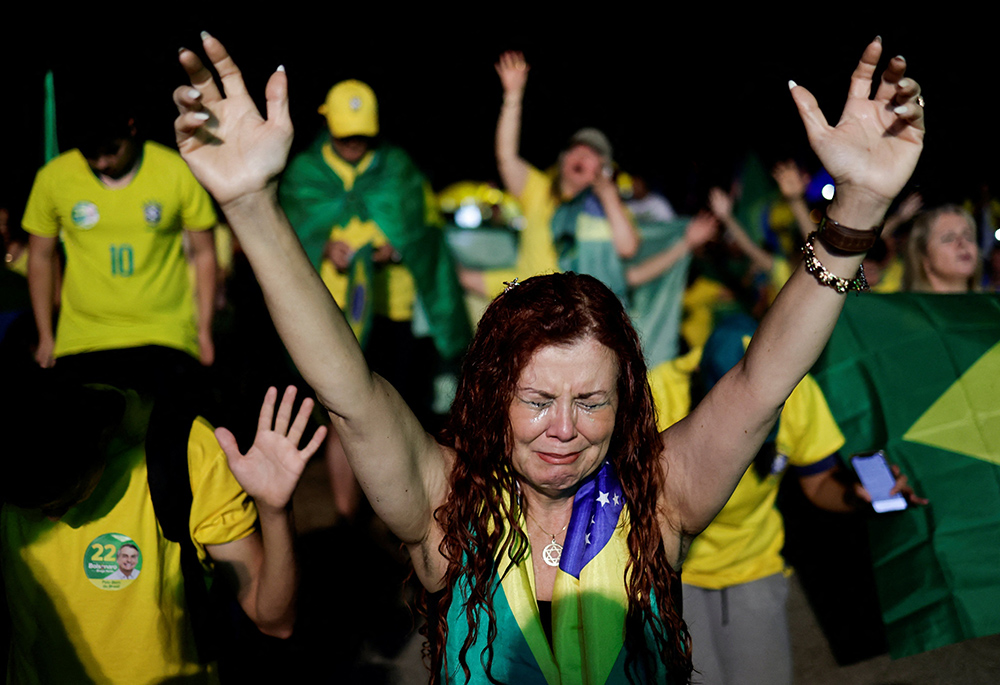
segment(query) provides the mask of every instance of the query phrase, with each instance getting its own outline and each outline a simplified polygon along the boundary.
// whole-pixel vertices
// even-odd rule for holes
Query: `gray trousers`
[[[759,580],[718,590],[710,590],[683,584],[684,617],[692,639],[692,656],[695,671],[693,682],[705,685],[790,685],[792,681],[791,651],[786,606],[789,582],[781,573]]]

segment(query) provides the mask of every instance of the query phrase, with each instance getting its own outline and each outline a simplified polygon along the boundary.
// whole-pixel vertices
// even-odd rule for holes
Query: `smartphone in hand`
[[[851,459],[852,464],[862,484],[872,498],[872,507],[878,513],[907,509],[907,500],[900,494],[889,494],[896,483],[896,479],[885,458],[883,451],[879,450],[873,453],[855,455]]]

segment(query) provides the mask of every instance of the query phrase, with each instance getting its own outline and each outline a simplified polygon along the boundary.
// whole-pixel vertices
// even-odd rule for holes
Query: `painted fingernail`
[[[187,50],[187,48],[182,46],[178,49],[178,54],[182,53]]]
[[[900,60],[905,62],[907,60],[901,55],[896,55],[895,58],[896,59]]]
[[[876,42],[880,44],[882,43],[882,37],[879,35],[877,35],[874,40],[874,42]]]
[[[797,85],[795,81],[791,80],[788,81],[788,86],[790,90],[796,87]]]
[[[206,121],[211,118],[209,112],[195,112],[192,117],[198,120]]]
[[[201,97],[201,92],[194,88],[192,88],[187,91],[187,96],[193,99],[197,99]]]
[[[902,88],[906,88],[912,85],[912,80],[908,78],[903,78],[905,79],[900,80],[898,84],[898,86]]]
[[[279,65],[276,70],[276,71],[281,72],[285,72],[286,70],[284,65]]]
[[[893,109],[893,112],[900,115],[905,114],[909,111],[908,107],[905,105],[900,105]]]
[[[206,31],[201,31],[200,34],[202,41],[207,40],[207,39],[213,37]]]

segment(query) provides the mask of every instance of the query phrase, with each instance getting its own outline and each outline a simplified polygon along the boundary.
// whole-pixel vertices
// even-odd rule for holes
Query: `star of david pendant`
[[[557,567],[560,562],[563,546],[556,542],[554,536],[552,541],[543,548],[543,560],[548,566]]]

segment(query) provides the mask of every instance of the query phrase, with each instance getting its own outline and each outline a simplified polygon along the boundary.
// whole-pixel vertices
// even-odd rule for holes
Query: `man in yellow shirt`
[[[293,420],[294,388],[287,391],[275,416],[276,390],[267,391],[254,444],[244,456],[227,430],[213,431],[206,421],[139,394],[103,386],[78,386],[44,374],[21,384],[23,389],[2,399],[0,415],[12,459],[4,461],[0,487],[0,564],[13,626],[7,683],[110,683],[219,682],[215,654],[206,648],[220,626],[195,620],[208,606],[194,598],[209,572],[229,581],[242,609],[264,634],[287,638],[293,630],[297,581],[290,499],[304,465],[320,444],[322,428],[302,451],[297,449],[313,402],[307,399]],[[175,467],[190,504],[179,518],[173,500],[184,499],[173,481],[155,490],[153,474]],[[37,409],[59,403],[72,407],[53,434],[49,414]],[[178,454],[152,456],[155,441],[146,439],[155,429],[159,441],[178,445]],[[51,437],[40,441],[37,437],[47,430]],[[176,539],[165,532],[182,530]]]
[[[740,481],[729,501],[709,526],[694,539],[683,564],[684,617],[692,636],[694,665],[705,685],[724,685],[761,683],[790,685],[792,678],[791,650],[786,610],[788,569],[781,555],[785,535],[784,522],[775,505],[779,485],[786,472],[794,472],[811,503],[828,511],[850,512],[862,504],[865,496],[859,485],[850,490],[836,475],[840,465],[836,454],[845,442],[816,381],[808,374],[788,398],[774,430]],[[692,406],[692,383],[700,398],[740,360],[757,324],[747,315],[735,315],[718,324],[704,347],[650,370],[649,378],[660,431],[686,417]],[[900,479],[896,485],[914,503],[924,503]]]
[[[103,113],[76,121],[78,146],[54,159],[38,172],[22,221],[29,235],[29,285],[39,339],[35,359],[44,369],[59,364],[85,381],[106,382],[124,387],[150,386],[151,373],[165,378],[188,366],[192,357],[209,366],[214,360],[211,326],[214,305],[216,259],[212,232],[217,220],[210,200],[175,151],[138,137],[134,121],[124,112]],[[58,327],[53,331],[56,274],[59,267],[56,251],[60,237],[66,249],[66,269],[62,287]],[[197,320],[183,240],[187,239],[196,276]]]
[[[372,89],[361,81],[349,80],[333,85],[319,110],[328,125],[309,149],[292,159],[279,187],[281,202],[308,256],[360,338],[371,369],[391,382],[425,425],[432,418],[433,374],[436,364],[435,351],[444,360],[456,360],[471,338],[471,330],[452,258],[445,242],[435,199],[428,182],[404,150],[379,139],[378,103]],[[326,449],[338,512],[352,516],[361,494],[334,434]],[[364,274],[366,288],[348,293],[349,274]],[[424,320],[430,336],[414,335],[415,321]],[[370,326],[363,320],[370,311]]]

